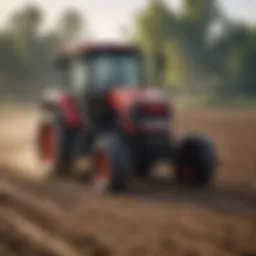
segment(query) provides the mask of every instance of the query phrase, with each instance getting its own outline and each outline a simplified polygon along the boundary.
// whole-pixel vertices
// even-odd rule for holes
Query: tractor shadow
[[[182,186],[170,181],[156,180],[150,179],[152,180],[140,182],[134,181],[130,190],[124,194],[125,197],[151,202],[155,202],[175,204],[189,204],[214,209],[225,212],[242,212],[246,210],[252,211],[252,210],[256,211],[256,191],[246,191],[245,186],[217,185],[212,185],[209,187],[200,187],[202,188]]]

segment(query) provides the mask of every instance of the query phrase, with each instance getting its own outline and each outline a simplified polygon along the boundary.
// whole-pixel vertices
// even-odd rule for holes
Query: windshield
[[[141,78],[140,61],[138,55],[133,53],[101,53],[94,56],[91,60],[92,65],[93,77],[94,86],[96,90],[104,90],[116,85],[120,86],[131,87],[137,87],[141,82]]]

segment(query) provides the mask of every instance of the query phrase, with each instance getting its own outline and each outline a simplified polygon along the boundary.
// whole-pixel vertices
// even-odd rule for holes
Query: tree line
[[[69,43],[75,42],[81,35],[84,29],[85,21],[81,13],[75,9],[68,9],[62,12],[57,22],[51,30],[46,32],[42,31],[42,25],[45,17],[43,12],[39,7],[30,5],[22,8],[11,15],[6,25],[0,32],[0,94],[2,99],[20,99],[24,100],[31,99],[39,94],[46,85],[54,84],[58,81],[58,77],[54,69],[54,60],[59,49]]]
[[[147,69],[148,79],[151,84],[160,84],[174,91],[179,91],[193,94],[206,92],[215,95],[233,95],[256,96],[256,53],[255,49],[256,41],[256,26],[250,25],[229,19],[221,8],[216,0],[182,0],[182,6],[180,11],[176,12],[162,0],[149,0],[146,5],[132,17],[132,25],[127,29],[130,33],[125,33],[127,40],[137,43],[142,49]],[[23,98],[33,95],[37,95],[45,86],[57,82],[57,77],[52,64],[58,48],[63,44],[75,42],[80,39],[86,29],[86,22],[83,15],[76,9],[68,9],[61,14],[56,25],[49,31],[43,32],[41,28],[44,18],[44,12],[37,6],[26,6],[12,14],[6,26],[1,29],[0,34],[0,92],[1,98],[9,96]]]
[[[252,95],[256,96],[256,25],[252,26],[231,20],[226,16],[216,0],[182,0],[182,10],[177,14],[163,1],[151,0],[144,9],[140,10],[135,17],[132,29],[130,34],[135,41],[139,43],[144,51],[151,81],[158,81],[162,79],[163,84],[175,89],[189,93],[208,92],[217,95]],[[164,69],[162,73],[158,72],[157,63],[158,58],[164,59]]]

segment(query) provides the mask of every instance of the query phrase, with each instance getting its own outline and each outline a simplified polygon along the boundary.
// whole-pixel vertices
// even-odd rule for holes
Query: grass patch
[[[224,108],[229,109],[227,108],[238,109],[252,109],[256,108],[256,97],[249,98],[243,97],[225,97],[221,96],[217,97],[218,96],[201,95],[197,96],[186,95],[182,96],[179,96],[174,99],[174,102],[177,107],[177,108],[184,109],[189,109],[194,108],[192,109],[203,108]]]

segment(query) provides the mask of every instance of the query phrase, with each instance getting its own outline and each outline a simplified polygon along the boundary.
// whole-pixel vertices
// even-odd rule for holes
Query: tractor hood
[[[125,88],[115,88],[117,89],[113,89],[108,93],[107,98],[107,102],[109,107],[118,111],[124,111],[132,107],[137,105],[154,106],[163,106],[168,107],[169,105],[168,99],[161,93],[158,90],[150,88],[139,88],[135,89]]]

